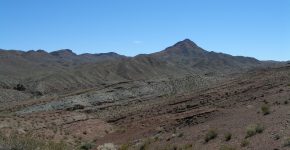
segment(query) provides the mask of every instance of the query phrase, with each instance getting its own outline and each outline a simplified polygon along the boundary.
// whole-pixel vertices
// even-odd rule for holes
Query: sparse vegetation
[[[274,140],[279,140],[280,139],[280,135],[276,134],[274,137]]]
[[[176,136],[179,137],[183,137],[184,134],[182,133],[180,133]]]
[[[230,141],[232,137],[232,134],[228,132],[229,133],[226,133],[224,137],[225,139],[225,141]]]
[[[264,126],[260,125],[262,124],[257,124],[255,128],[257,134],[258,133],[262,133],[264,130]]]
[[[263,114],[263,115],[267,115],[270,114],[270,107],[267,105],[263,105],[261,108],[261,110]]]
[[[222,145],[219,150],[236,150],[236,148],[228,145]]]
[[[19,84],[17,84],[16,87],[12,88],[15,90],[21,91],[25,91],[27,89],[23,86],[25,85]]]
[[[175,144],[172,149],[175,150],[179,149],[178,148]]]
[[[246,130],[246,138],[253,136],[256,134],[256,131],[254,126],[248,126]]]
[[[68,150],[70,149],[65,143],[61,142],[57,143],[50,141],[46,141],[38,140],[38,138],[34,138],[33,136],[25,135],[21,135],[13,133],[11,135],[7,136],[1,133],[0,134],[0,145],[1,145],[5,148],[3,149],[24,150],[34,150],[38,149],[43,150]]]
[[[129,148],[129,144],[122,144],[119,149],[120,150],[128,150]]]
[[[0,128],[7,134],[14,130],[23,135],[0,137],[0,149],[19,150],[78,150],[113,149],[127,150],[131,149],[144,150],[156,149],[171,150],[211,149],[220,150],[285,148],[290,148],[290,137],[286,140],[289,112],[290,100],[289,89],[284,86],[290,84],[289,68],[276,69],[267,71],[267,69],[252,70],[249,74],[245,72],[238,73],[239,68],[234,69],[235,75],[228,76],[231,72],[231,68],[221,66],[220,68],[226,68],[227,72],[219,71],[219,67],[213,70],[214,74],[206,77],[195,70],[207,71],[211,66],[206,65],[204,69],[197,67],[192,73],[190,68],[197,63],[181,58],[188,52],[182,49],[191,46],[187,44],[180,47],[182,55],[175,65],[175,55],[181,52],[175,53],[167,68],[167,63],[163,66],[167,56],[161,53],[161,63],[155,55],[152,59],[147,58],[142,59],[128,58],[128,63],[121,58],[110,63],[111,57],[106,58],[104,63],[89,63],[95,59],[89,56],[87,61],[82,62],[86,67],[70,65],[69,72],[58,68],[58,62],[49,65],[49,75],[41,71],[36,77],[28,75],[29,79],[25,81],[26,75],[14,78],[25,83],[26,90],[22,92],[13,89],[13,85],[19,81],[12,81],[2,84],[10,87],[2,87],[1,96]],[[35,89],[43,91],[43,96],[37,96],[33,93]],[[183,66],[184,59],[189,66],[175,68],[175,66]],[[62,71],[54,76],[54,68]],[[63,140],[66,144],[54,141]],[[105,71],[97,67],[105,67]],[[95,70],[91,73],[91,65]],[[73,60],[79,56],[74,55]],[[119,61],[121,65],[115,66]],[[35,67],[36,71],[41,68]],[[27,132],[32,134],[26,136]],[[153,66],[153,71],[149,68]]]
[[[148,143],[143,143],[140,147],[140,149],[138,150],[147,150],[149,145]]]
[[[285,141],[283,145],[285,147],[290,147],[290,137],[288,137]]]
[[[89,143],[84,143],[84,144],[80,146],[80,150],[89,150],[93,148],[95,146],[93,144]]]
[[[246,132],[246,138],[252,137],[253,136],[257,134],[258,133],[262,133],[264,131],[264,127],[262,125],[258,124],[253,124],[255,125],[251,125],[247,127]]]
[[[141,145],[139,149],[142,150],[147,150],[148,149],[150,144],[151,144],[151,139],[147,139],[147,141],[146,139],[142,145]]]
[[[250,144],[248,140],[243,140],[241,143],[241,147],[245,147],[249,145]]]
[[[190,144],[185,144],[182,148],[182,150],[188,150],[192,149],[192,146],[194,145]]]
[[[216,138],[218,134],[217,134],[216,130],[212,129],[210,129],[205,136],[205,142],[209,142],[211,140]]]

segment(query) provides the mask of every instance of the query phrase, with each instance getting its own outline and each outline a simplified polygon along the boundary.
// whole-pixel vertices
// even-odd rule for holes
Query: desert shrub
[[[255,127],[256,133],[262,133],[264,130],[264,126],[260,125],[262,124],[257,124]]]
[[[122,144],[119,149],[120,150],[128,150],[129,148],[129,144]]]
[[[209,142],[211,140],[216,138],[218,134],[217,133],[214,129],[210,129],[212,130],[209,130],[205,136],[205,142]]]
[[[140,150],[147,150],[149,146],[149,144],[145,143],[144,143],[140,146]]]
[[[279,140],[280,139],[280,135],[276,134],[274,137],[274,140]]]
[[[178,148],[175,144],[172,148],[173,150],[177,150]]]
[[[245,147],[249,145],[249,141],[247,140],[243,140],[241,143],[241,147]]]
[[[270,107],[267,105],[263,105],[261,108],[261,110],[263,114],[263,115],[267,115],[270,114]]]
[[[25,91],[27,89],[23,86],[25,85],[19,84],[17,84],[15,88],[14,86],[14,90],[23,91]]]
[[[85,143],[81,145],[79,149],[82,150],[89,150],[93,148],[95,146],[93,144],[89,143]]]
[[[182,148],[182,150],[191,150],[193,145],[191,144],[185,144]]]
[[[290,147],[290,137],[286,139],[283,145],[285,147]]]
[[[232,137],[232,134],[228,132],[229,133],[226,133],[224,137],[225,139],[225,141],[230,141]]]
[[[246,130],[246,138],[253,136],[256,134],[255,126],[251,125],[252,126],[248,126]]]
[[[67,143],[62,142],[56,143],[51,141],[47,143],[46,142],[44,149],[42,150],[69,150],[70,148],[65,144]]]
[[[179,137],[183,137],[185,135],[182,133],[180,133],[176,136]]]
[[[246,132],[246,138],[256,135],[258,133],[262,133],[264,131],[264,127],[262,125],[258,124],[253,124],[255,125],[251,125],[247,127]]]
[[[288,100],[285,100],[284,103],[286,106],[288,104]]]
[[[146,139],[140,147],[139,149],[141,150],[145,150],[149,149],[149,148],[150,143],[151,145],[152,139]]]
[[[226,145],[222,145],[219,150],[236,150],[236,148],[231,146]]]
[[[66,144],[62,142],[58,143],[50,141],[43,141],[36,138],[32,136],[28,135],[20,135],[13,133],[11,135],[7,136],[3,134],[0,133],[0,145],[6,149],[17,150],[34,150],[38,149],[45,150],[69,150],[69,148]]]

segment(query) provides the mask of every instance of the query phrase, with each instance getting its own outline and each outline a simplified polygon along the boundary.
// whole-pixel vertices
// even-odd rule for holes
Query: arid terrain
[[[80,149],[111,150],[116,149],[129,150],[164,150],[185,149],[202,150],[282,150],[290,149],[290,64],[286,62],[262,61],[253,58],[206,51],[190,40],[185,39],[159,52],[150,54],[143,54],[132,57],[123,56],[115,53],[91,54],[84,54],[78,55],[67,49],[49,53],[43,50],[25,52],[16,50],[0,50],[0,149],[41,149]]]

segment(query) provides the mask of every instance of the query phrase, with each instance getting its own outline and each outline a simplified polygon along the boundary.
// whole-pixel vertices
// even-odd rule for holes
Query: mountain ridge
[[[106,84],[106,85],[121,82],[141,80],[156,80],[174,78],[183,78],[187,76],[204,76],[204,74],[228,74],[246,71],[255,68],[269,66],[269,62],[267,65],[263,62],[251,57],[233,56],[226,54],[206,51],[190,40],[186,39],[158,52],[149,54],[142,54],[132,57],[123,56],[113,52],[96,54],[75,54],[71,49],[65,49],[48,53],[44,50],[30,51],[26,52],[22,51],[0,51],[0,87],[6,87],[13,89],[17,84],[21,84],[25,86],[28,93],[40,93],[45,94],[58,92],[62,92],[84,88],[94,87]]]
[[[62,49],[49,52],[42,49],[34,50],[23,51],[23,50],[4,49],[0,49],[0,53],[7,52],[24,54],[27,53],[45,53],[57,56],[57,55],[66,53],[67,54],[78,56],[87,55],[108,55],[112,54],[126,57],[130,58],[132,57],[136,57],[140,55],[149,55],[162,52],[163,51],[165,51],[173,47],[186,47],[184,48],[193,47],[200,48],[196,43],[189,39],[185,39],[176,43],[171,46],[168,47],[163,50],[160,51],[147,54],[138,54],[134,56],[128,56],[120,54],[117,53],[112,51],[110,52],[92,53],[84,53],[76,54],[73,50],[69,49]],[[205,50],[201,48],[203,51],[207,51]],[[249,58],[253,58],[255,57],[251,57]],[[246,56],[241,56],[244,57]],[[208,50],[207,52],[209,52]],[[247,57],[249,57],[248,55]]]

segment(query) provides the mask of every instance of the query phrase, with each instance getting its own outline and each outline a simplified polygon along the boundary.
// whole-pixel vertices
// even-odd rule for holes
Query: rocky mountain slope
[[[263,65],[263,63],[253,58],[243,57],[236,57],[225,54],[205,51],[190,40],[187,39],[156,53],[131,57],[122,56],[115,53],[93,54],[85,54],[77,55],[70,50],[66,49],[48,53],[42,50],[24,52],[12,50],[0,50],[0,88],[9,92],[13,92],[19,95],[24,94],[28,97],[50,94],[69,92],[85,88],[102,87],[121,82],[125,82],[135,80],[155,80],[173,78],[181,78],[185,76],[200,76],[216,74],[226,74],[244,71],[250,69]],[[16,91],[14,90],[18,84],[26,88],[25,89]]]
[[[114,149],[197,149],[205,150],[226,149],[255,149],[259,150],[270,149],[278,149],[285,150],[289,148],[289,136],[290,73],[289,65],[279,68],[255,70],[225,79],[220,83],[201,89],[193,89],[190,92],[177,94],[170,96],[161,96],[153,95],[150,97],[140,97],[117,101],[101,102],[91,106],[75,105],[72,107],[64,109],[49,109],[44,111],[18,112],[28,106],[32,106],[59,101],[53,98],[49,99],[49,97],[30,100],[23,104],[19,103],[11,105],[2,109],[0,117],[1,121],[0,126],[0,133],[17,133],[21,135],[29,134],[33,137],[57,142],[64,141],[69,147],[60,149],[76,149],[87,146],[100,150],[104,147],[110,147]],[[92,91],[83,91],[80,93],[72,93],[69,95],[62,95],[61,98],[67,98],[64,102],[74,97],[78,100],[80,95]],[[5,139],[0,138],[0,146],[10,146]],[[116,90],[122,89],[117,86]]]
[[[93,54],[84,54],[78,55],[67,49],[49,53],[42,50],[24,52],[12,50],[0,50],[0,146],[8,148],[12,145],[6,138],[14,134],[19,137],[28,136],[36,137],[45,141],[56,142],[64,141],[68,149],[78,149],[83,146],[89,146],[99,150],[107,142],[112,147],[131,149],[218,149],[224,145],[244,149],[284,148],[281,140],[271,141],[277,135],[287,138],[287,119],[289,95],[289,67],[288,63],[264,62],[250,57],[233,56],[221,53],[210,52],[201,48],[191,41],[187,39],[156,53],[138,55],[134,57],[126,57],[115,53]],[[240,147],[245,135],[243,128],[252,124],[262,124],[264,132],[254,137],[250,144]],[[260,107],[264,106],[271,109],[270,114],[265,117]],[[223,141],[223,135],[231,132],[232,138],[230,142]],[[217,135],[204,141],[208,130]],[[262,140],[258,140],[262,136],[267,136]],[[25,143],[30,138],[24,138]],[[264,144],[252,145],[260,142]],[[217,140],[213,140],[218,136]]]

